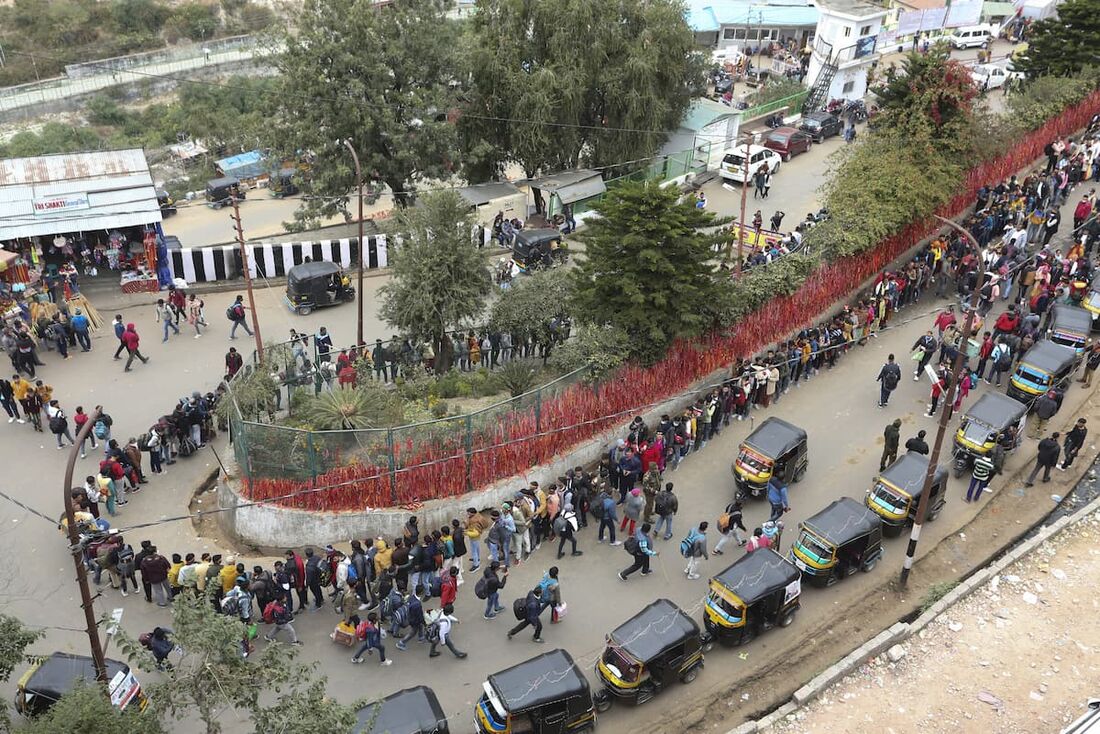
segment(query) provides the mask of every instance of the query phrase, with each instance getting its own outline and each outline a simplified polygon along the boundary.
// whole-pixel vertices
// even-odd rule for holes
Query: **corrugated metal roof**
[[[785,3],[772,3],[750,2],[743,0],[689,0],[687,18],[692,29],[697,32],[718,31],[724,26],[792,27],[815,26],[820,15],[818,9],[808,2],[801,2],[795,0]]]
[[[704,98],[700,98],[692,101],[680,124],[680,127],[697,133],[708,125],[725,118],[736,116],[740,113],[729,106]]]
[[[0,160],[0,186],[43,183],[77,179],[89,179],[118,176],[122,174],[143,172],[148,174],[148,164],[143,150],[139,148],[110,151],[98,151]]]
[[[470,204],[474,206],[479,206],[496,199],[521,193],[517,187],[509,182],[488,182],[465,187],[458,190],[459,195]]]
[[[238,178],[251,178],[266,173],[266,163],[261,152],[257,149],[216,161],[216,166],[225,176],[234,176]]]

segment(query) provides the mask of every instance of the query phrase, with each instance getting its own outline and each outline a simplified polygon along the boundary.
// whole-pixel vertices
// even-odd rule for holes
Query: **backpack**
[[[398,628],[403,627],[408,625],[408,618],[409,614],[407,604],[403,603],[393,609],[391,617],[394,624]]]
[[[123,575],[127,575],[134,572],[134,561],[135,557],[132,547],[126,545],[118,550],[117,562],[116,565],[118,572]]]
[[[636,536],[632,535],[624,542],[624,550],[632,556],[638,554],[640,547]]]
[[[235,594],[230,596],[226,596],[222,601],[221,606],[222,613],[229,616],[238,616],[240,612],[240,596]]]
[[[356,628],[355,632],[357,639],[362,640],[360,641],[366,640],[368,631],[372,628],[368,621],[361,621]]]
[[[724,533],[728,532],[730,526],[731,520],[729,513],[724,513],[719,516],[717,525],[720,533]]]
[[[441,597],[442,579],[440,576],[433,576],[430,582],[429,587],[430,595],[433,597]]]
[[[93,427],[93,433],[97,439],[106,439],[108,432],[108,427],[104,421],[101,419],[96,421]]]
[[[897,388],[900,378],[899,376],[900,368],[897,370],[888,370],[884,376],[883,381],[886,388],[891,391]]]
[[[52,433],[59,434],[63,433],[67,426],[67,422],[65,418],[60,415],[56,415],[49,419],[49,428]]]
[[[181,438],[178,453],[182,457],[188,457],[194,454],[198,447],[190,437],[184,436],[186,437]]]
[[[515,618],[519,621],[524,621],[526,618],[526,600],[523,598],[519,598],[513,601],[513,611]]]
[[[323,561],[317,564],[318,579],[318,583],[323,587],[327,586],[331,583],[332,579],[331,567],[327,561]]]
[[[680,542],[680,552],[683,557],[688,558],[693,555],[696,539],[695,529],[692,529],[686,537]]]
[[[658,493],[655,499],[655,510],[656,514],[663,517],[669,514],[668,492],[663,491]]]
[[[602,494],[597,497],[595,502],[591,503],[589,510],[594,517],[598,520],[602,520],[604,516],[604,507],[603,503],[604,495]]]
[[[475,596],[479,599],[484,600],[488,598],[488,579],[482,576],[476,583],[474,589]]]
[[[140,436],[137,443],[138,449],[143,452],[151,450],[150,437],[150,433],[145,433]]]
[[[347,579],[348,583],[353,585],[358,583],[358,573],[354,563],[348,563]]]
[[[997,359],[994,366],[1000,371],[1006,371],[1011,365],[1011,352],[1005,348],[1001,354]]]
[[[561,535],[565,533],[567,524],[565,519],[562,514],[557,516],[554,520],[552,525],[553,529],[556,534]]]
[[[272,601],[266,605],[263,611],[263,621],[268,624],[275,624],[275,612],[276,602]]]
[[[438,621],[430,623],[427,627],[426,636],[429,643],[438,643],[440,640],[440,625]]]

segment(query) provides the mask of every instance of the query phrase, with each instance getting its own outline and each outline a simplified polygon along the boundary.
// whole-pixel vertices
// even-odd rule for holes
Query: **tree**
[[[18,618],[5,614],[0,614],[0,681],[7,681],[16,666],[24,662],[26,649],[43,635],[42,631],[27,629]],[[0,731],[7,731],[10,727],[10,722],[7,705],[0,708]]]
[[[1067,0],[1057,5],[1057,15],[1031,24],[1027,52],[1023,57],[1013,62],[1015,67],[1031,78],[1049,75],[1062,77],[1071,75],[1089,66],[1097,66],[1096,49],[1096,40],[1100,35],[1100,0]]]
[[[507,162],[518,162],[530,177],[541,171],[574,168],[578,163],[599,166],[651,156],[679,124],[694,94],[701,86],[703,64],[681,3],[674,0],[624,0],[615,4],[585,0],[480,0],[473,19],[472,46],[467,55],[471,87],[462,122],[469,147],[477,150],[480,166],[470,177],[484,177],[501,172]]]
[[[221,719],[234,709],[242,709],[252,715],[254,723],[279,721],[282,726],[277,729],[257,727],[256,731],[346,731],[340,728],[316,729],[317,715],[327,722],[342,722],[354,717],[355,706],[347,707],[328,699],[323,706],[303,706],[303,696],[312,695],[318,683],[323,691],[325,679],[317,676],[313,666],[301,665],[295,661],[295,648],[281,644],[267,644],[247,659],[241,658],[240,645],[244,627],[237,617],[220,614],[213,609],[210,599],[203,595],[181,594],[173,600],[172,640],[183,650],[182,658],[163,674],[162,680],[144,685],[153,716],[175,720],[185,717],[198,717],[208,734],[222,732]],[[131,662],[151,671],[155,664],[151,654],[121,630],[117,642]],[[261,704],[261,695],[266,700],[294,702],[284,710],[272,709]],[[303,691],[300,684],[310,680],[310,687]]]
[[[563,268],[553,268],[537,272],[531,276],[514,280],[511,287],[503,292],[493,304],[490,315],[490,324],[494,331],[530,335],[540,344],[549,344],[557,335],[551,329],[551,322],[555,319],[570,317],[569,305],[572,298],[574,282],[569,272]]]
[[[339,389],[322,392],[308,401],[303,408],[303,418],[317,430],[351,430],[376,428],[400,424],[403,417],[404,406],[396,394],[370,383],[356,389]]]
[[[396,205],[407,206],[418,179],[447,177],[455,154],[456,132],[445,116],[455,103],[451,83],[455,74],[446,40],[454,23],[444,16],[444,0],[404,0],[381,7],[372,0],[307,0],[292,30],[284,37],[285,51],[271,59],[280,72],[269,134],[272,145],[289,156],[308,150],[315,157],[308,187],[312,196],[304,200],[303,218],[349,211],[346,197],[355,187],[354,164],[342,141],[349,140],[359,156],[364,180],[384,182],[391,189]]]
[[[644,359],[657,359],[675,338],[699,334],[714,323],[712,306],[720,301],[723,286],[709,262],[719,238],[701,230],[715,225],[714,217],[689,201],[678,202],[678,190],[651,184],[628,183],[609,192],[596,209],[600,216],[588,222],[588,230],[583,236],[587,254],[575,271],[575,312],[580,320],[597,326],[610,325],[631,335],[631,353]]]
[[[15,729],[15,734],[99,734],[163,734],[165,729],[158,718],[151,712],[141,712],[136,704],[130,705],[124,710],[120,710],[111,703],[104,690],[93,682],[83,685],[79,685],[64,695],[41,716]]]
[[[392,277],[380,290],[382,301],[379,313],[384,320],[399,331],[417,340],[430,341],[436,356],[436,370],[442,374],[450,365],[451,342],[445,336],[447,331],[464,323],[482,317],[491,287],[491,281],[485,260],[471,237],[474,225],[473,216],[466,202],[452,189],[423,196],[416,207],[400,210],[390,228],[392,234],[400,233],[402,241],[391,253]]]
[[[945,44],[936,44],[927,54],[910,53],[905,57],[900,70],[892,67],[885,72],[883,84],[873,91],[880,98],[881,116],[876,125],[881,129],[894,129],[904,136],[921,135],[950,143],[957,142],[953,149],[961,153],[970,143],[969,135],[961,134],[970,121],[973,100],[978,93],[967,67],[949,57],[949,50]]]

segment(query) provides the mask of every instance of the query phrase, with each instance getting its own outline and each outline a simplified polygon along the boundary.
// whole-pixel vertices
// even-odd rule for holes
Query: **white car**
[[[748,155],[748,177],[750,181],[757,171],[766,164],[770,173],[775,174],[779,170],[782,160],[779,154],[773,150],[759,145],[741,145],[725,154],[719,169],[720,176],[727,181],[745,183],[745,156]]]
[[[987,64],[975,66],[969,70],[976,87],[981,91],[996,89],[1004,86],[1010,80],[1024,76],[1019,72],[1015,71],[1010,62],[1009,64]]]

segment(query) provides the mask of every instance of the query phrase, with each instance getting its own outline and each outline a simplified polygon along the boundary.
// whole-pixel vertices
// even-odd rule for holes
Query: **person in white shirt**
[[[459,650],[455,647],[451,635],[452,626],[460,621],[453,614],[454,610],[452,604],[446,604],[441,611],[438,610],[429,615],[429,636],[430,646],[429,657],[436,657],[442,654],[436,649],[439,644],[445,645],[459,660],[467,657],[467,653]],[[438,631],[438,638],[433,633],[432,626],[436,627]]]

